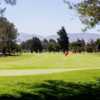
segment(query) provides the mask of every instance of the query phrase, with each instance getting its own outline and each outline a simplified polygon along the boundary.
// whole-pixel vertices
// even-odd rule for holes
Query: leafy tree
[[[96,52],[96,45],[95,41],[91,40],[88,44],[87,42],[86,49],[86,51],[89,52]]]
[[[36,52],[42,52],[43,49],[42,44],[39,38],[35,37],[33,37],[32,41],[31,52],[35,51]]]
[[[50,42],[46,39],[45,38],[42,42],[43,49],[44,51],[48,51],[48,42]]]
[[[61,30],[60,30],[56,33],[59,35],[58,42],[62,51],[64,52],[67,51],[68,53],[69,49],[69,40],[67,34],[67,33],[64,27],[62,27]]]
[[[16,0],[2,0],[8,4],[15,5],[16,4]]]
[[[30,52],[32,47],[32,39],[26,41],[21,43],[21,49],[25,52]]]
[[[31,39],[21,43],[21,47],[23,51],[28,52],[32,52],[30,53],[37,52],[42,52],[43,48],[42,43],[39,38],[35,37],[34,37]]]
[[[80,2],[76,4],[71,4],[71,2],[67,2],[67,0],[64,0],[66,4],[67,3],[70,7],[71,8],[72,8],[76,9],[79,14],[80,14],[80,18],[83,24],[84,23],[86,25],[87,25],[86,29],[91,28],[98,24],[100,24],[100,0],[83,0]]]
[[[77,41],[70,43],[70,50],[74,52],[79,52],[80,53],[84,51],[85,51],[85,41],[84,40],[80,40],[78,39]]]
[[[3,1],[0,0],[0,14],[2,17],[7,7],[4,7],[4,4],[3,7],[1,6],[3,2],[4,3],[11,5],[15,5],[16,4],[16,0],[1,0]]]
[[[17,29],[16,29],[14,24],[8,21],[7,18],[3,17],[0,17],[0,48],[3,54],[9,53],[9,55],[12,53],[14,46],[16,43],[16,38],[18,34]]]
[[[52,52],[50,51],[56,52],[60,50],[59,44],[54,40],[52,39],[50,39],[48,43],[48,51],[49,51]]]
[[[87,25],[88,25],[88,28],[94,27],[97,23],[98,25],[100,21],[100,0],[86,0],[78,4],[77,5],[76,7],[78,12],[82,15],[81,21]]]

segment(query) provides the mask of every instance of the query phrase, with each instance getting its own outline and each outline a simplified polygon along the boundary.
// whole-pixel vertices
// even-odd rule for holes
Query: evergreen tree
[[[67,51],[68,53],[69,49],[69,39],[67,35],[67,33],[64,27],[62,27],[61,30],[60,30],[56,33],[59,35],[58,42],[60,46],[60,48],[63,52]]]

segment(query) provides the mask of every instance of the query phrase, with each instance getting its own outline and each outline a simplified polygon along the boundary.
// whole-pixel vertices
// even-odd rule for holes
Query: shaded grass
[[[42,75],[26,76],[9,77],[0,77],[0,92],[1,96],[3,94],[19,95],[20,92],[23,92],[32,93],[33,90],[32,87],[34,84],[38,84],[47,80],[62,80],[68,82],[84,82],[82,83],[87,82],[95,82],[96,79],[100,77],[100,70],[88,70],[86,71],[76,71],[63,73],[55,74]]]
[[[32,91],[30,92],[27,91],[19,92],[19,95],[13,94],[6,94],[0,95],[0,100],[100,100],[100,80],[99,80],[94,83],[80,83],[70,82],[66,82],[59,80],[60,81],[56,80],[49,80],[38,84],[36,84],[31,87]]]

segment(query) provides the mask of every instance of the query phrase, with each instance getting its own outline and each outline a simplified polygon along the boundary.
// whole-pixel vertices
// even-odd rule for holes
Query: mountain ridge
[[[76,41],[78,39],[83,39],[87,42],[91,40],[95,40],[94,41],[99,38],[100,38],[100,34],[90,33],[69,33],[68,35],[70,43],[71,42]],[[33,37],[37,37],[41,40],[45,39],[50,40],[51,39],[58,40],[56,39],[60,36],[56,35],[50,35],[45,37],[41,35],[36,34],[22,33],[18,36],[17,41],[21,42],[25,41],[29,39],[32,39]]]

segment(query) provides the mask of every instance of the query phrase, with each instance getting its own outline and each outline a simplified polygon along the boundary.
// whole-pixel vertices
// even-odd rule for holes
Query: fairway
[[[64,68],[89,68],[94,67],[92,68],[99,67],[100,67],[100,55],[99,53],[95,54],[96,53],[91,54],[87,53],[77,54],[73,54],[66,56],[65,57],[63,53],[44,53],[38,54],[32,53],[34,54],[30,54],[26,53],[28,54],[23,54],[19,56],[3,57],[0,58],[0,69],[54,69],[52,68],[56,69],[61,68],[59,69]]]
[[[63,80],[69,82],[96,82],[94,81],[98,78],[100,78],[100,53],[87,53],[75,54],[71,54],[65,57],[63,53],[44,53],[38,54],[32,53],[34,54],[30,54],[26,53],[28,54],[23,54],[19,56],[3,57],[0,58],[0,94],[7,94],[18,95],[18,93],[22,92],[26,92],[31,93],[32,91],[32,86],[35,84],[40,83],[47,80]]]
[[[70,72],[81,71],[94,70],[100,70],[100,67],[91,68],[93,67],[89,68],[72,68],[66,69],[68,68],[64,69],[65,68],[61,69],[42,69],[38,70],[40,69],[35,70],[37,69],[31,70],[33,69],[29,70],[0,70],[0,76],[24,76],[37,75],[46,75],[50,74],[59,73],[59,74],[63,72],[67,72],[65,73]]]

